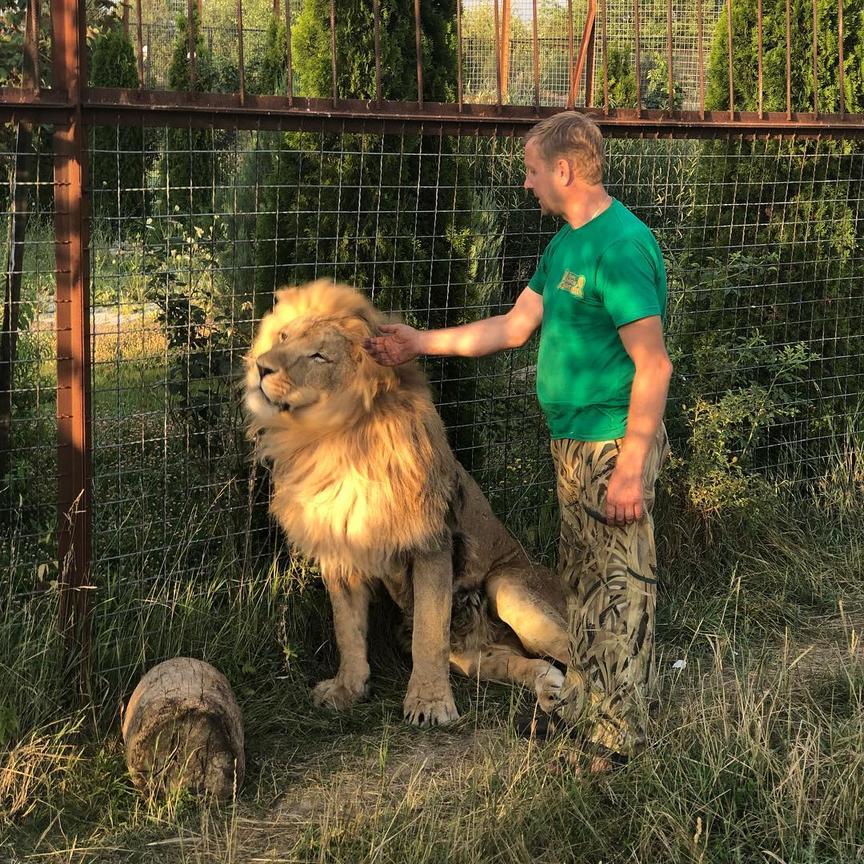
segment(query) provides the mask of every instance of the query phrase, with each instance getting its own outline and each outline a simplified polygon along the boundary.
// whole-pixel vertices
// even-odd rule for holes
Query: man
[[[565,111],[536,124],[525,137],[525,188],[534,192],[543,213],[561,216],[565,223],[548,245],[532,278],[508,313],[453,328],[421,332],[402,324],[389,325],[365,347],[379,363],[396,366],[421,354],[479,356],[524,344],[542,323],[536,380],[538,397],[550,429],[561,516],[559,571],[568,589],[570,661],[556,719],[534,734],[556,731],[582,735],[582,750],[594,755],[589,768],[598,772],[625,762],[645,741],[645,699],[653,678],[654,620],[657,577],[652,516],[655,480],[668,446],[662,420],[672,368],[662,336],[667,294],[665,268],[659,246],[648,228],[619,202],[610,197],[603,186],[603,139],[597,126],[584,115]]]

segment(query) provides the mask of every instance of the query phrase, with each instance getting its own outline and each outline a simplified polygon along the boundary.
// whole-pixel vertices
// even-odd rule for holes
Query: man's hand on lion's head
[[[397,366],[414,359],[420,354],[420,332],[410,326],[398,324],[381,324],[379,330],[382,335],[371,337],[363,341],[363,347],[376,362],[384,366]]]

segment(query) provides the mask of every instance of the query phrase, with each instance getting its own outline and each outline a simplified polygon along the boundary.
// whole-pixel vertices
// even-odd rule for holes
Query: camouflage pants
[[[584,442],[570,439],[552,440],[561,518],[559,572],[567,591],[570,660],[563,689],[560,714],[568,722],[581,725],[587,739],[626,755],[638,751],[645,741],[646,717],[645,702],[654,682],[654,628],[657,576],[652,513],[655,481],[668,452],[667,432],[662,423],[643,472],[645,513],[641,520],[622,527],[607,524],[605,514],[607,485],[618,456],[621,439],[601,442]]]

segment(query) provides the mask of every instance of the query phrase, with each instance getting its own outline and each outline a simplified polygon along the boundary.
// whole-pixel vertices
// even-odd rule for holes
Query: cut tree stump
[[[200,793],[206,792],[221,798],[230,798],[242,782],[245,769],[244,740],[242,716],[227,679],[211,665],[196,659],[183,657],[163,662],[147,672],[136,687],[126,707],[122,727],[128,769],[135,785],[144,791],[160,793],[186,788]]]

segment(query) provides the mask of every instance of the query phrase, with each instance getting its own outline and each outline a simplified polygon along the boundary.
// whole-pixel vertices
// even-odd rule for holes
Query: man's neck
[[[613,200],[608,194],[603,186],[597,186],[584,189],[577,197],[573,199],[562,214],[565,219],[573,229],[577,229],[585,225],[608,208]]]

